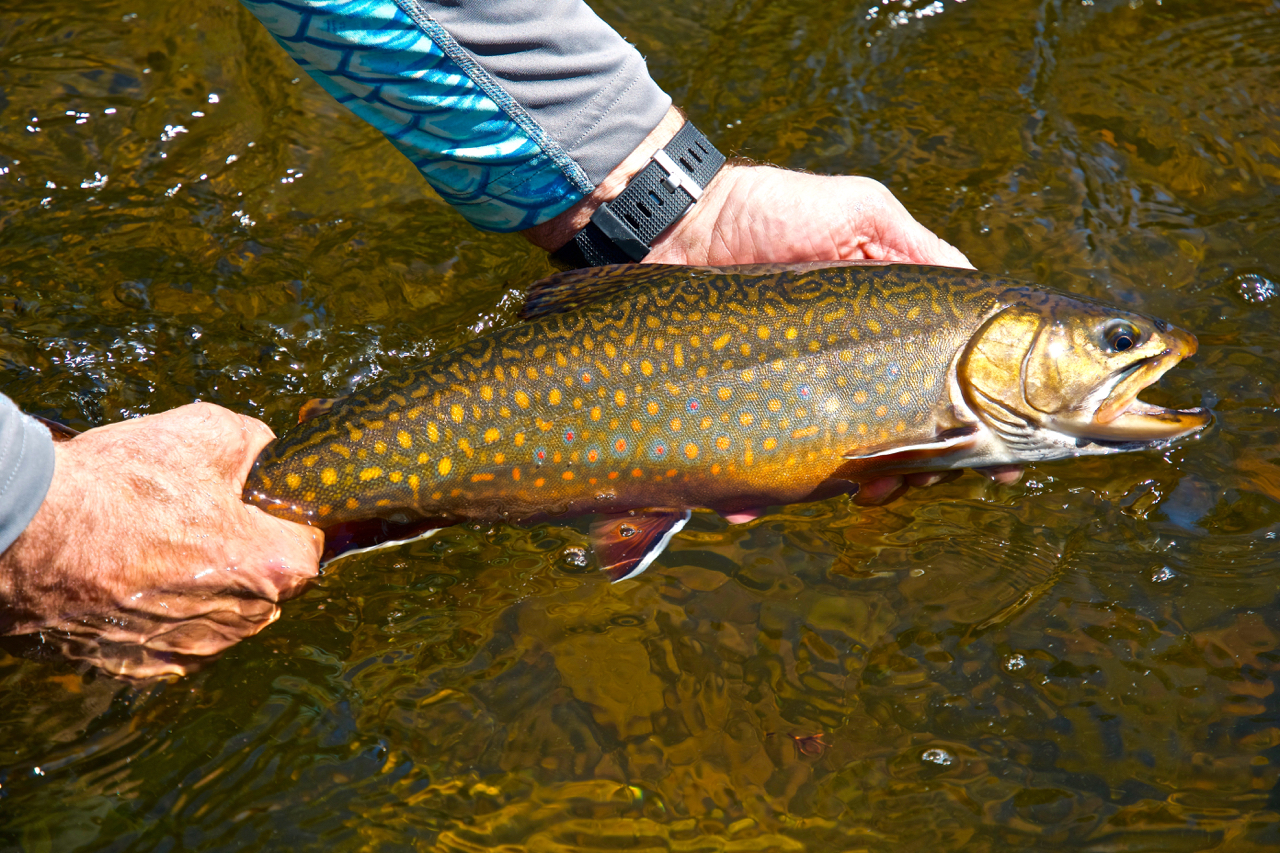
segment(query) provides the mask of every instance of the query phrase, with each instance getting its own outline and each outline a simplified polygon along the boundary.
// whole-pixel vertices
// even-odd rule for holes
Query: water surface
[[[977,265],[1161,315],[1198,333],[1201,352],[1146,396],[1154,403],[1213,406],[1214,433],[1164,453],[1040,465],[1010,488],[971,475],[878,509],[859,509],[842,500],[788,508],[739,528],[702,513],[644,577],[615,587],[563,555],[584,540],[582,527],[455,527],[433,541],[340,564],[272,626],[197,675],[147,688],[126,687],[25,644],[0,650],[0,845],[22,851],[310,848],[389,850],[1265,850],[1280,847],[1280,610],[1275,582],[1280,566],[1280,4],[1273,2],[895,2],[602,0],[594,7],[642,49],[659,81],[724,150],[792,167],[875,176]],[[522,286],[551,270],[520,238],[479,235],[432,195],[406,161],[310,83],[239,6],[128,0],[56,1],[0,14],[0,388],[28,409],[83,428],[204,398],[286,427],[305,398],[336,395],[495,326],[513,322]]]

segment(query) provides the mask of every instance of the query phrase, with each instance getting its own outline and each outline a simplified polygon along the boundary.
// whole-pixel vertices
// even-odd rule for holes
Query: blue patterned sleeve
[[[579,0],[242,0],[300,66],[337,100],[380,131],[416,165],[435,191],[479,229],[498,232],[519,231],[550,219],[579,201],[659,123],[671,101],[651,79],[638,53]]]

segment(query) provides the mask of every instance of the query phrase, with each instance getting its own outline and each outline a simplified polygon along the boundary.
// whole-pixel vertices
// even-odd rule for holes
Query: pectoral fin
[[[673,536],[681,530],[691,517],[691,511],[686,509],[648,509],[629,514],[607,516],[591,525],[590,534],[592,545],[601,569],[615,582],[639,575],[661,554]]]
[[[341,523],[325,528],[325,544],[320,563],[323,567],[340,558],[398,546],[429,537],[456,522],[448,519],[438,518],[421,519],[404,522],[393,522],[379,517],[360,521]]]
[[[965,425],[939,431],[931,440],[909,444],[895,444],[891,442],[859,448],[843,455],[844,459],[862,461],[873,460],[890,468],[893,462],[909,462],[931,457],[945,455],[960,449],[971,443],[978,432],[977,425]]]

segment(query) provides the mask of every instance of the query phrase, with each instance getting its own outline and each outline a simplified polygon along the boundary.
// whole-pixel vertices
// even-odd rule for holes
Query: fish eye
[[[1141,333],[1133,324],[1127,321],[1119,320],[1109,324],[1105,330],[1104,335],[1107,347],[1114,352],[1124,352],[1139,344],[1141,339]]]

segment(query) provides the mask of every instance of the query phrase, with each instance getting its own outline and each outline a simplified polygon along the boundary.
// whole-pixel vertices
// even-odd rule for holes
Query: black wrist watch
[[[617,197],[598,208],[587,225],[564,246],[551,255],[559,263],[574,268],[639,262],[649,252],[654,240],[687,212],[727,160],[691,122],[686,122],[672,140],[652,158]]]

